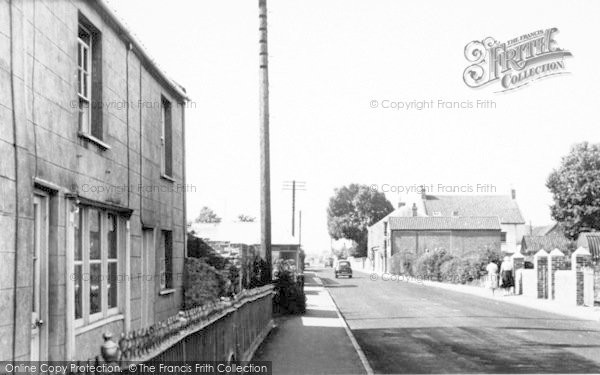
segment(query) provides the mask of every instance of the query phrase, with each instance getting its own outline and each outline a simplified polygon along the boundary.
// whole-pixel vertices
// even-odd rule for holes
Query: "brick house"
[[[385,272],[391,272],[391,258],[397,254],[406,254],[416,258],[426,252],[443,248],[453,255],[458,255],[487,248],[500,249],[501,233],[501,226],[497,217],[389,217],[383,224],[384,231],[380,232],[379,236],[372,238],[370,234],[375,232],[376,228],[370,227],[369,243],[370,255],[376,271]]]
[[[472,251],[485,247],[490,247],[509,253],[515,252],[522,239],[525,223],[516,201],[516,195],[513,191],[511,196],[497,195],[431,195],[423,193],[411,206],[400,201],[398,208],[368,229],[368,242],[369,256],[376,271],[390,271],[390,258],[403,249],[416,254],[421,251],[443,247],[455,252]]]
[[[425,215],[447,217],[453,216],[466,217],[485,217],[494,216],[499,219],[501,227],[501,251],[511,254],[517,251],[521,243],[523,235],[525,234],[525,223],[516,200],[516,193],[513,189],[510,195],[436,195],[422,194],[421,207]]]
[[[85,1],[79,0],[31,1],[0,1],[0,193],[0,319],[0,360],[83,360],[98,355],[103,333],[109,331],[116,337],[123,332],[147,326],[177,313],[182,303],[182,274],[185,243],[184,105],[187,99],[184,89],[166,77],[131,34],[101,0]]]

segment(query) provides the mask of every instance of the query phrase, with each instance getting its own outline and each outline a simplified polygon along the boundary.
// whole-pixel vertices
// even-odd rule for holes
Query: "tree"
[[[393,205],[386,199],[384,194],[374,190],[365,185],[351,184],[334,190],[334,196],[330,198],[327,214],[328,228],[330,236],[337,240],[341,238],[352,240],[357,244],[352,255],[357,256],[367,256],[367,245],[368,227],[380,220],[388,214],[393,211]]]
[[[239,222],[255,222],[256,218],[248,215],[242,214],[241,214],[237,217]]]
[[[600,144],[591,144],[584,142],[572,147],[570,153],[562,158],[562,162],[559,168],[552,171],[547,180],[546,184],[553,196],[554,203],[551,207],[551,217],[564,226],[566,236],[573,240],[582,232],[600,230]]]
[[[195,220],[196,223],[220,223],[221,219],[213,210],[206,206],[204,206],[200,211],[200,213],[196,219]]]

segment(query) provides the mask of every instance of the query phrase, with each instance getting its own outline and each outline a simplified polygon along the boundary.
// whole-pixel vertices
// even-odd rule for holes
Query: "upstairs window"
[[[161,100],[161,109],[162,113],[161,122],[161,167],[163,176],[172,177],[172,122],[171,103],[166,98],[162,97]]]
[[[78,118],[79,122],[79,131],[84,135],[93,137],[99,140],[103,140],[102,113],[102,95],[101,91],[102,87],[101,80],[102,73],[101,62],[101,42],[100,33],[95,29],[89,23],[81,21],[78,30],[77,72],[78,84],[79,114]]]
[[[507,239],[507,233],[505,232],[501,232],[501,243],[506,243]]]

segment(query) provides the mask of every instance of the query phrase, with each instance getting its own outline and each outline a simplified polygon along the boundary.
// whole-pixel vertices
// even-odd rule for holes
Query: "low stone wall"
[[[522,294],[528,297],[537,298],[538,294],[537,285],[537,274],[536,270],[532,269],[521,269],[517,271],[517,280],[520,280],[519,284],[522,286]]]
[[[596,303],[600,303],[600,261],[596,261],[595,265],[594,266],[594,300]]]
[[[371,270],[372,268],[371,263],[369,259],[365,257],[360,257],[362,258],[349,258],[350,263],[353,270]]]
[[[576,292],[576,286],[575,273],[570,270],[557,270],[555,276],[555,281],[556,287],[555,296],[555,300],[562,304],[571,305],[577,305]]]

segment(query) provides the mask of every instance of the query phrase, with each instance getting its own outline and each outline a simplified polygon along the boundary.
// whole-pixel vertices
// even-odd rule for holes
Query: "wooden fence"
[[[113,354],[98,356],[86,364],[96,364],[106,363],[119,366],[126,370],[130,364],[157,362],[194,361],[247,361],[251,359],[255,351],[273,327],[272,307],[273,285],[244,290],[233,299],[226,301],[221,301],[183,311],[177,315],[150,327],[123,334],[117,343],[107,340],[102,350]],[[87,372],[79,372],[71,374],[90,374]]]

